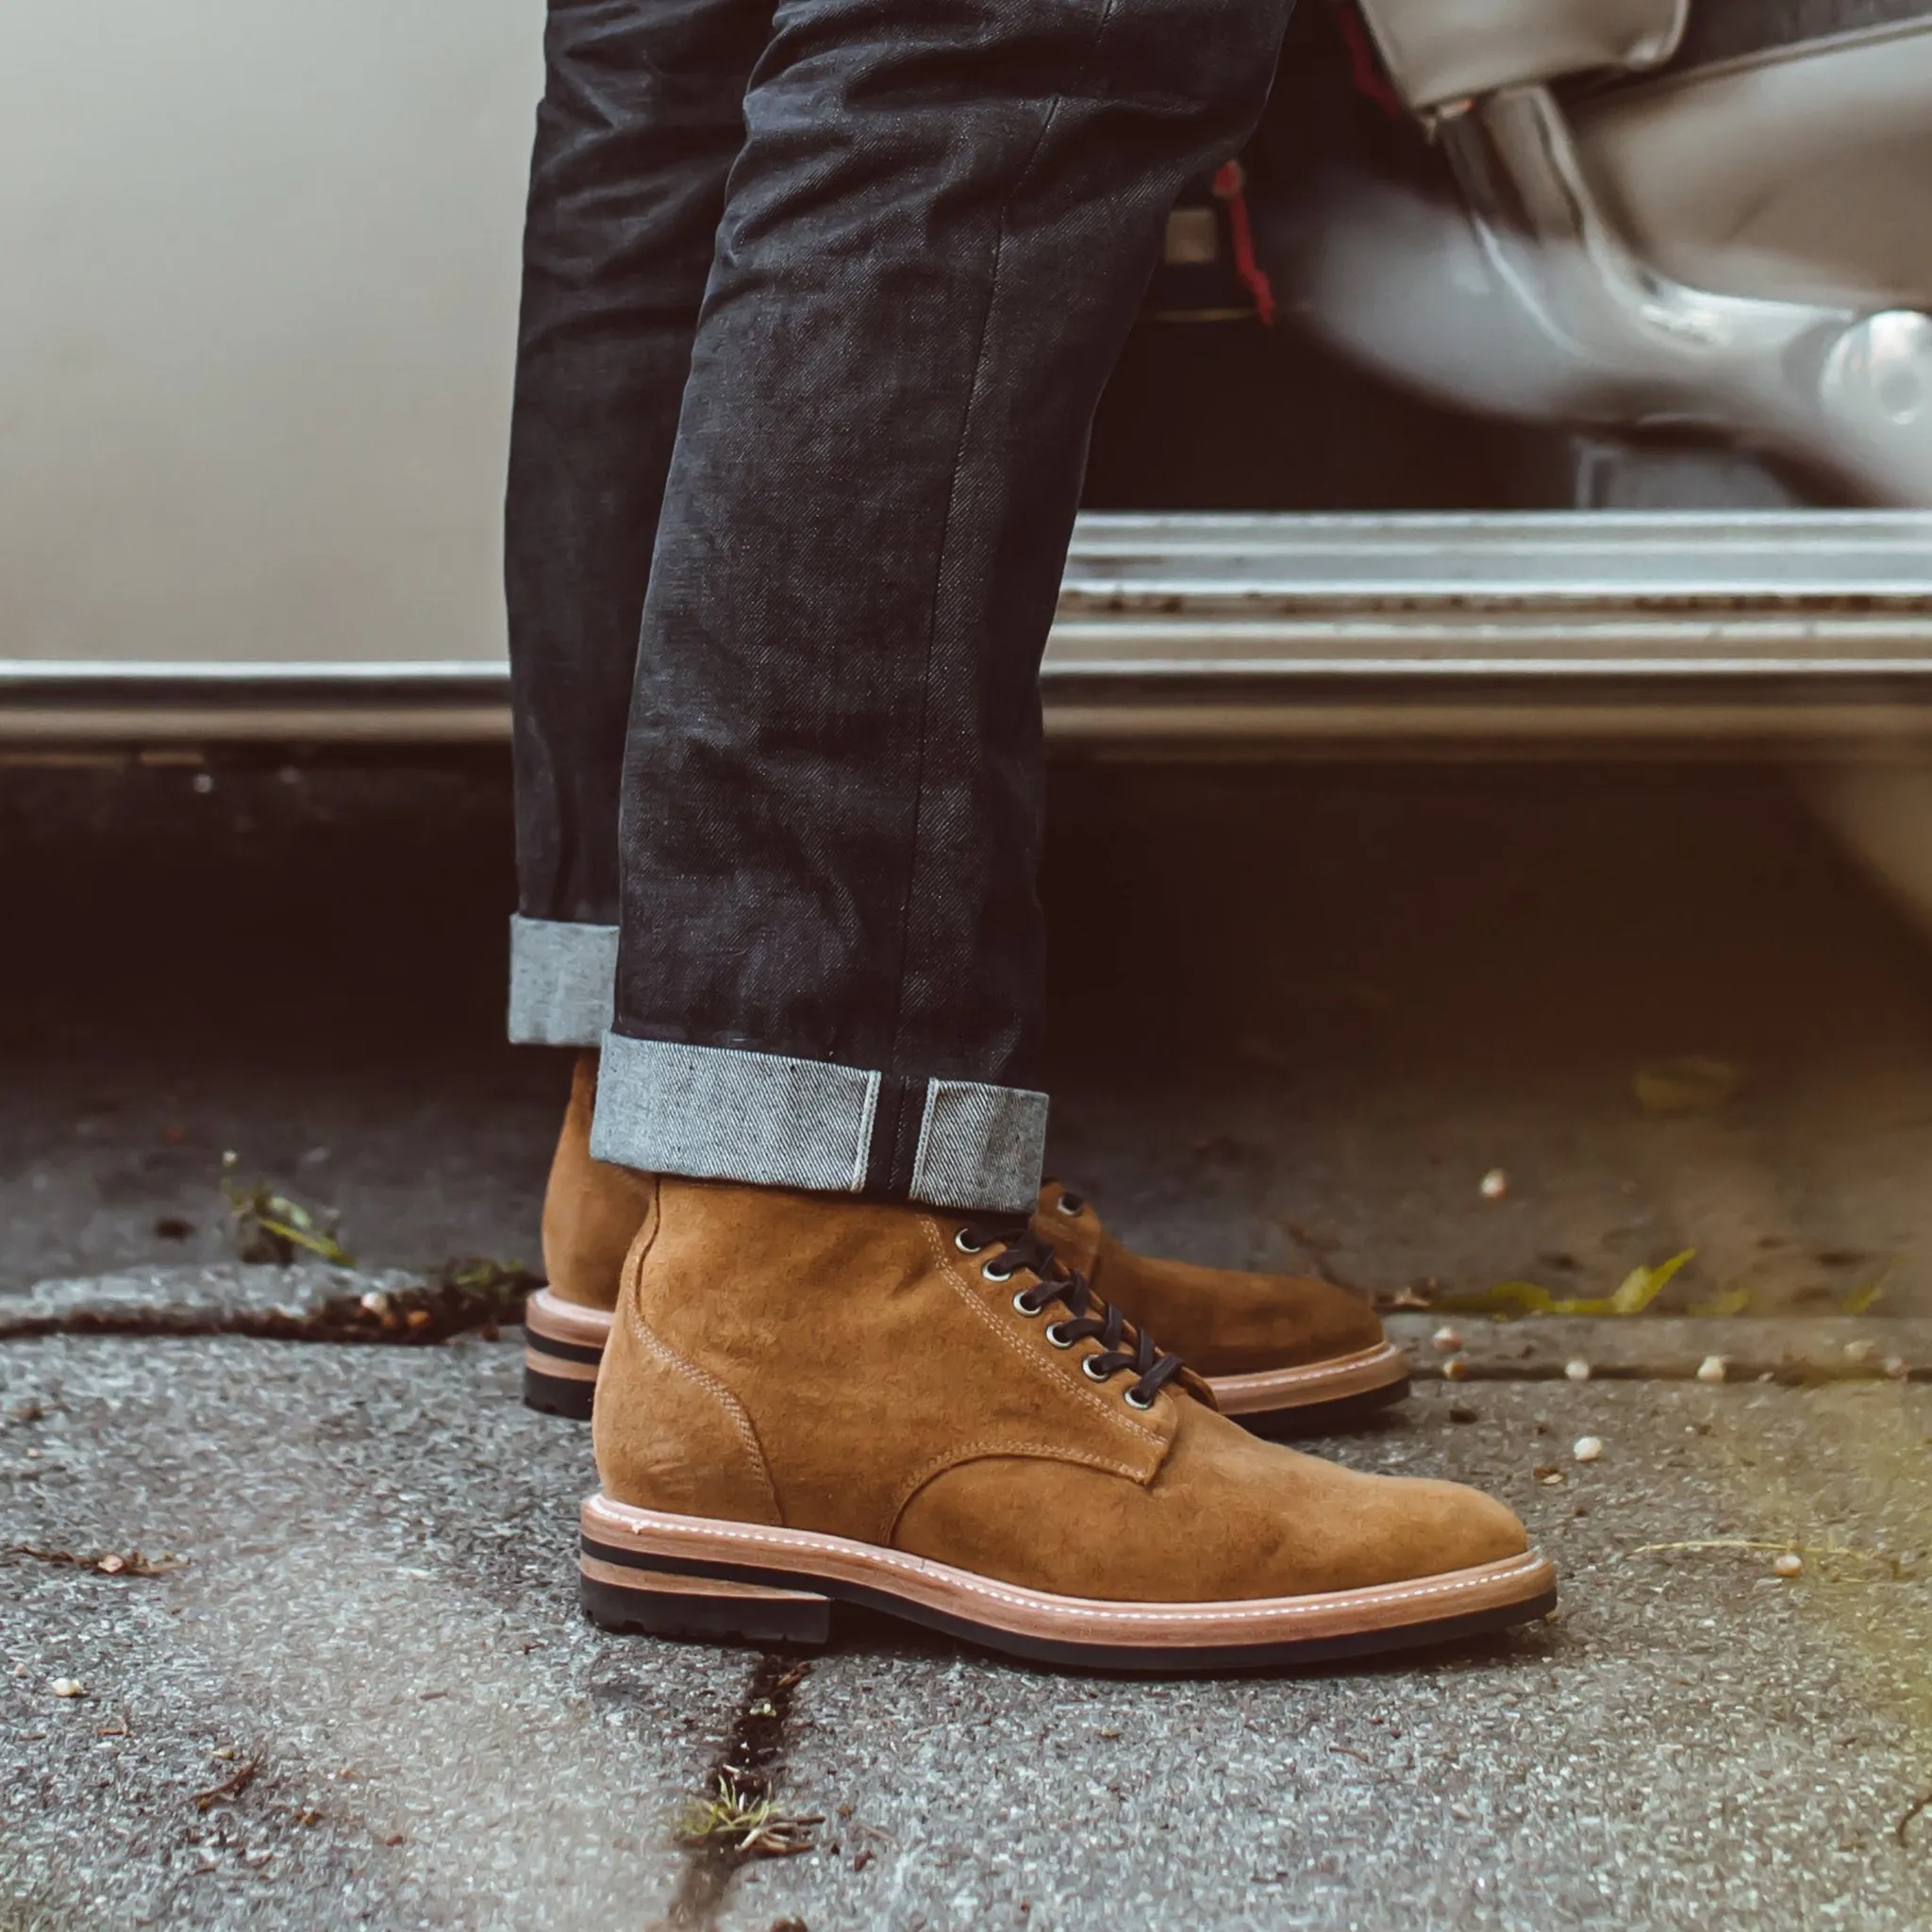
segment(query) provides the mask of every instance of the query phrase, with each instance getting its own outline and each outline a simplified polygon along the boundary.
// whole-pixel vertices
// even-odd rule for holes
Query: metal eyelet
[[[1062,1193],[1058,1198],[1056,1211],[1069,1218],[1078,1218],[1084,1208],[1084,1201],[1069,1193]]]
[[[982,1272],[983,1277],[990,1282],[1002,1283],[1011,1278],[1018,1272],[1013,1266],[999,1267],[997,1258],[983,1265]]]
[[[1082,1371],[1089,1379],[1097,1383],[1107,1381],[1109,1372],[1095,1373],[1094,1363],[1100,1358],[1096,1356],[1090,1356],[1083,1358],[1081,1365]]]
[[[1129,1387],[1124,1393],[1124,1399],[1129,1407],[1144,1412],[1154,1407],[1156,1397],[1149,1395],[1145,1396],[1138,1394],[1135,1388]]]
[[[1020,1313],[1029,1318],[1036,1318],[1044,1312],[1043,1305],[1036,1305],[1029,1301],[1030,1290],[1022,1290],[1013,1296],[1012,1305]]]
[[[975,1255],[983,1251],[984,1243],[969,1243],[967,1239],[968,1229],[959,1228],[954,1238],[956,1247],[961,1252],[968,1255]]]
[[[1063,1333],[1064,1324],[1056,1322],[1044,1331],[1046,1339],[1055,1348],[1065,1349],[1073,1345],[1072,1338]]]

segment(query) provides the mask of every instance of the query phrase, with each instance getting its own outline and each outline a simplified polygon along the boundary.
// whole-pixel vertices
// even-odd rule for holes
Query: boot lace
[[[1094,1382],[1106,1382],[1124,1371],[1133,1370],[1137,1379],[1124,1391],[1126,1402],[1137,1409],[1149,1409],[1160,1390],[1183,1372],[1181,1357],[1159,1350],[1144,1329],[1135,1329],[1133,1346],[1124,1346],[1129,1324],[1122,1309],[1098,1296],[1084,1274],[1057,1261],[1055,1250],[1031,1224],[973,1224],[958,1230],[954,1242],[962,1254],[977,1255],[992,1247],[1002,1251],[981,1265],[983,1277],[998,1284],[1026,1271],[1036,1276],[1035,1282],[1014,1293],[1013,1306],[1023,1314],[1035,1318],[1056,1300],[1067,1309],[1067,1318],[1054,1323],[1046,1331],[1048,1341],[1064,1349],[1082,1340],[1098,1340],[1102,1349],[1082,1361],[1083,1372]]]

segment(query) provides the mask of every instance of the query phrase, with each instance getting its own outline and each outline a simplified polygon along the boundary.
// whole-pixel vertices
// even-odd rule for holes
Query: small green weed
[[[266,1179],[244,1181],[238,1177],[238,1156],[229,1151],[223,1156],[221,1188],[228,1205],[230,1238],[242,1261],[255,1264],[290,1265],[301,1251],[334,1265],[352,1266],[355,1258],[336,1238],[337,1215],[303,1206]]]

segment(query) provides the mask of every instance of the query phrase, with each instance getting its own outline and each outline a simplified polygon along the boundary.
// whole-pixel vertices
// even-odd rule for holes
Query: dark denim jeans
[[[593,1147],[637,1167],[974,1207],[1032,1207],[1046,1101],[1033,1087],[1042,1009],[1039,664],[1064,565],[1092,412],[1158,256],[1165,214],[1184,184],[1238,150],[1263,106],[1289,0],[790,0],[774,14],[743,0],[553,0],[531,202],[508,517],[522,897],[513,952],[512,1034],[588,1043],[609,1013]]]

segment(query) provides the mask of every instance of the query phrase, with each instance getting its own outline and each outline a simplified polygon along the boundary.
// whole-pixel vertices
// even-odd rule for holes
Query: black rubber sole
[[[538,1412],[579,1422],[589,1422],[592,1415],[595,1383],[578,1378],[547,1374],[530,1366],[526,1361],[524,1373],[523,1398],[525,1406]]]
[[[580,1574],[581,1604],[588,1618],[606,1631],[704,1641],[752,1644],[781,1643],[818,1647],[829,1642],[832,1620],[831,1602],[703,1595],[631,1590]],[[586,1550],[612,1561],[622,1560],[609,1552],[586,1544]]]
[[[1506,1606],[1406,1626],[1267,1645],[1159,1649],[1037,1639],[980,1624],[864,1586],[783,1572],[703,1563],[683,1564],[671,1574],[811,1593],[814,1600],[759,1599],[705,1595],[688,1589],[652,1591],[649,1580],[655,1568],[627,1552],[586,1539],[581,1540],[585,1556],[635,1572],[637,1585],[622,1585],[580,1574],[580,1600],[587,1618],[605,1630],[714,1642],[824,1644],[830,1640],[835,1602],[871,1610],[1000,1654],[1048,1665],[1138,1674],[1174,1675],[1297,1668],[1460,1641],[1540,1619],[1557,1607],[1557,1590]]]

